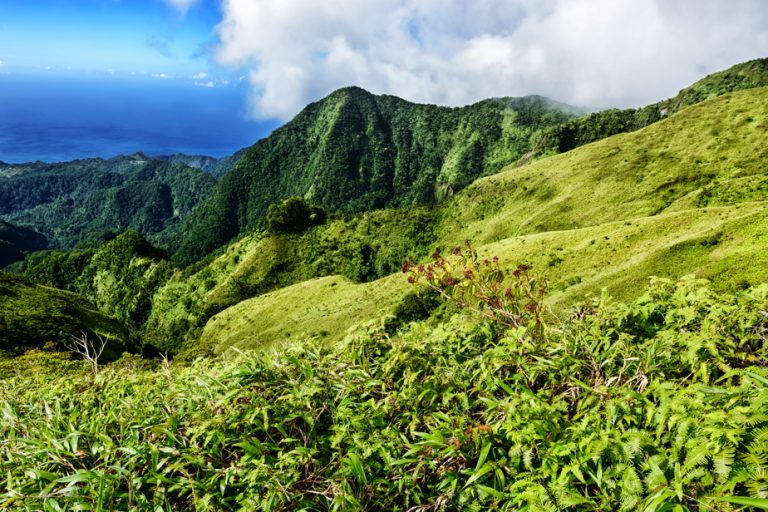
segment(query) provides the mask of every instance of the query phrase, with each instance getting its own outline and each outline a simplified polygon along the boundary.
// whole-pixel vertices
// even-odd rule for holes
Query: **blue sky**
[[[707,74],[750,59],[768,56],[768,3],[763,0],[135,0],[0,0],[0,160],[11,161],[38,156],[42,159],[115,154],[135,147],[159,154],[180,151],[225,155],[256,141],[299,112],[302,107],[342,86],[357,85],[376,93],[393,94],[412,101],[461,106],[489,97],[539,94],[570,104],[596,108],[637,107],[668,97]]]
[[[215,41],[214,28],[221,18],[219,2],[211,0],[196,2],[185,11],[158,0],[3,0],[0,4],[0,60],[4,61],[3,71],[17,73],[84,74],[124,76],[134,74],[152,74],[185,77],[213,71],[207,50]]]
[[[0,5],[0,161],[12,163],[36,160],[57,161],[96,156],[107,157],[141,150],[154,155],[179,152],[225,156],[260,139],[281,123],[270,119],[255,120],[249,114],[249,88],[240,69],[218,65],[210,53],[215,41],[215,26],[222,19],[219,1],[195,1],[185,9],[178,4],[157,0],[1,0]]]

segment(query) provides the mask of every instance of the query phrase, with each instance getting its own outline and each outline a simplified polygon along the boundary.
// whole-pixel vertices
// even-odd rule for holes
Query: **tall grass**
[[[128,357],[103,368],[96,377],[78,362],[42,352],[3,362],[0,388],[0,510],[646,510],[737,510],[741,505],[721,497],[768,498],[768,372],[765,368],[768,331],[768,286],[732,296],[718,296],[700,281],[687,280],[677,283],[656,280],[638,300],[624,305],[603,297],[576,310],[535,343],[523,329],[509,331],[459,314],[437,327],[415,322],[392,337],[375,324],[360,328],[337,347],[323,347],[311,341],[297,343],[280,353],[235,353],[224,359],[198,361],[188,366],[147,362]]]

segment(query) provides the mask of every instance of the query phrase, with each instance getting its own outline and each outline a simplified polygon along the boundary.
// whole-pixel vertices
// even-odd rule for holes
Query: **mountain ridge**
[[[534,158],[565,152],[616,134],[632,132],[659,121],[685,108],[729,92],[761,87],[768,85],[768,58],[760,58],[737,64],[727,69],[712,73],[679,91],[675,96],[640,108],[620,109],[606,109],[546,130],[534,149]]]
[[[571,106],[566,113],[541,97],[489,99],[462,108],[417,104],[392,96],[372,94],[358,87],[346,87],[333,92],[323,99],[309,104],[294,119],[248,149],[232,170],[217,184],[211,196],[188,221],[177,259],[186,264],[199,259],[243,231],[256,227],[270,204],[292,196],[299,196],[332,212],[350,214],[385,207],[400,207],[431,203],[455,192],[479,176],[493,172],[523,156],[542,127],[557,124],[572,117],[579,108]]]
[[[0,168],[0,218],[19,226],[32,229],[47,237],[52,248],[67,249],[85,243],[97,242],[129,229],[136,229],[160,246],[168,244],[179,224],[210,191],[216,180],[204,172],[182,164],[155,160],[139,152],[108,159],[94,158],[53,164],[31,163]]]

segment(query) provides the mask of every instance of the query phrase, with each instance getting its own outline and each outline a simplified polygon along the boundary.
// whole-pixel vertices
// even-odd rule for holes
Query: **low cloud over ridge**
[[[540,94],[573,104],[598,107],[643,105],[675,94],[677,90],[706,74],[768,53],[768,4],[760,0],[683,0],[672,2],[657,0],[488,0],[481,2],[451,0],[224,0],[215,55],[220,64],[249,70],[253,117],[289,119],[307,103],[343,86],[358,85],[377,93],[393,94],[415,101],[459,106],[492,96]]]

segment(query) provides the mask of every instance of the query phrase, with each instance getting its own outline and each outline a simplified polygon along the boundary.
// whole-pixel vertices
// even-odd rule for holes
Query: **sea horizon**
[[[150,157],[180,153],[218,158],[230,155],[266,136],[279,125],[279,121],[255,121],[247,117],[247,89],[239,84],[202,84],[180,79],[163,79],[146,76],[113,77],[109,76],[0,75],[0,160],[10,165],[40,161],[50,163],[90,158],[111,158],[116,156],[141,152]]]

